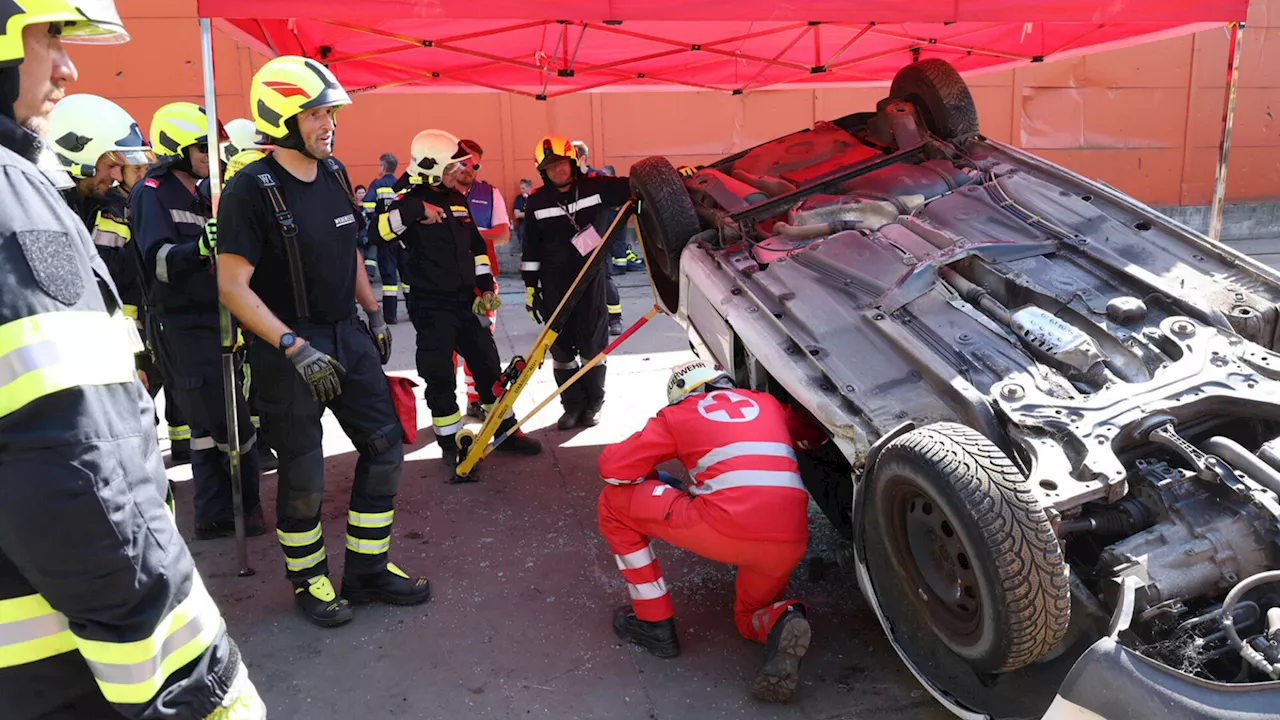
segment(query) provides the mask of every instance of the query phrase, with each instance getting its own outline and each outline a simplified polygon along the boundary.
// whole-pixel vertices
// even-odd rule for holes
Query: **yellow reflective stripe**
[[[383,187],[376,188],[375,194],[376,196],[389,195],[394,195],[395,193],[394,188],[385,186]]]
[[[0,601],[0,669],[29,663],[75,650],[75,639],[69,631],[66,617],[53,609],[41,595],[35,594]]]
[[[128,224],[120,222],[99,212],[95,220],[95,228],[117,235],[126,240],[131,239],[131,230]]]
[[[474,256],[474,262],[476,266],[485,265],[491,265],[490,260],[487,254],[482,254]]]
[[[376,210],[377,205],[376,201],[362,201],[362,207],[367,210]]]
[[[433,425],[439,427],[448,426],[462,421],[462,417],[461,412],[456,412],[448,416],[438,417],[433,417]]]
[[[373,555],[385,553],[389,551],[390,543],[390,537],[379,540],[368,540],[346,535],[346,549],[361,554],[368,554]]]
[[[383,285],[382,288],[384,293],[395,293],[399,289],[399,285]]]
[[[319,524],[310,530],[299,532],[288,532],[278,529],[277,531],[279,542],[283,545],[294,547],[302,547],[314,543],[322,538],[322,529]]]
[[[102,311],[64,311],[34,315],[9,322],[0,327],[0,417],[5,416],[44,396],[76,386],[130,383],[136,380],[134,350],[127,333],[137,333],[132,324],[122,315],[113,317]]]
[[[469,212],[468,208],[465,206],[451,205],[450,208],[451,211],[466,214]]]
[[[377,260],[373,259],[365,259],[364,262],[365,266],[377,268],[378,264]]]
[[[94,675],[105,700],[117,704],[144,704],[150,701],[163,685],[169,675],[196,659],[206,651],[223,627],[223,621],[214,602],[207,592],[198,574],[193,574],[188,596],[159,622],[149,638],[130,642],[107,642],[76,637],[77,645]]]
[[[308,569],[318,564],[325,559],[325,551],[323,548],[302,558],[295,559],[285,556],[287,570],[296,572]]]
[[[609,314],[622,314],[622,307],[619,303],[619,305],[607,305],[606,307]]]
[[[349,510],[348,522],[351,526],[366,528],[378,528],[390,526],[392,522],[394,511],[390,511],[375,513],[363,513]]]
[[[395,239],[396,235],[392,230],[390,213],[385,213],[378,216],[377,226],[380,237],[385,240],[389,241]]]
[[[137,305],[125,304],[120,307],[124,316],[136,320],[138,317],[138,309]]]
[[[189,440],[191,437],[191,432],[190,427],[186,425],[180,426],[171,426],[168,432],[168,436],[171,441],[182,440]]]

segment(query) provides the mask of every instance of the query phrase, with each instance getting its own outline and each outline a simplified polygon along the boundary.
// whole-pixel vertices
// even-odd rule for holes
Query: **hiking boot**
[[[360,575],[349,575],[344,573],[341,592],[342,597],[352,603],[386,602],[390,604],[407,606],[425,603],[430,599],[430,584],[428,579],[424,577],[411,578],[393,563],[388,562],[384,570],[376,573]]]
[[[800,664],[811,643],[811,628],[802,610],[793,606],[775,623],[769,634],[763,660],[751,687],[752,696],[766,702],[785,702],[791,699],[798,687]]]
[[[487,413],[482,405],[477,401],[475,402],[470,402],[467,407],[466,415],[482,422],[487,419]]]
[[[625,642],[642,646],[655,656],[662,658],[671,658],[679,655],[680,651],[674,618],[651,622],[638,619],[630,605],[624,605],[615,610],[613,621],[613,628],[616,635]]]
[[[581,414],[578,426],[587,428],[594,427],[599,424],[598,415],[598,411],[588,409]]]
[[[229,520],[200,523],[195,524],[195,540],[208,540],[235,536],[235,523],[234,518]],[[260,505],[246,512],[245,519],[245,531],[246,537],[256,537],[267,533]]]
[[[608,329],[610,336],[618,336],[622,334],[624,330],[621,317],[617,315],[610,315],[608,322]]]
[[[494,448],[498,452],[531,456],[541,454],[543,445],[537,440],[529,437],[521,430],[517,430]],[[500,436],[516,424],[515,418],[509,418],[501,423],[496,434]]]
[[[562,431],[566,431],[576,427],[581,423],[582,413],[579,411],[566,410],[557,422],[557,428]]]
[[[348,601],[337,596],[328,577],[322,575],[306,579],[302,584],[295,585],[295,604],[309,621],[322,627],[333,627],[347,623],[354,617]]]
[[[277,470],[279,466],[279,461],[277,455],[273,452],[271,448],[260,443],[257,448],[260,472],[264,472]]]

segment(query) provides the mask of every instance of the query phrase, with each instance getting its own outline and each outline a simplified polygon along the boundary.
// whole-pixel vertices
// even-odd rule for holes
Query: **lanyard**
[[[566,217],[574,229],[575,233],[575,237],[583,231],[575,220],[573,212],[570,213],[569,206],[557,200],[557,204],[564,212]],[[580,188],[575,181],[574,188],[574,199],[572,204],[576,204],[579,199]]]

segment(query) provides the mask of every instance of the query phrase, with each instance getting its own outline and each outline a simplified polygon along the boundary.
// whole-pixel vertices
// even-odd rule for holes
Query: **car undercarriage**
[[[849,115],[680,173],[662,158],[645,159],[632,169],[642,241],[661,300],[687,329],[696,353],[721,364],[738,382],[804,406],[834,441],[800,459],[814,501],[851,542],[861,586],[902,658],[933,695],[959,716],[980,717],[1138,717],[1156,693],[1168,717],[1251,717],[1280,707],[1280,349],[1280,276],[1109,187],[982,136],[964,80],[942,60],[925,60],[902,69],[876,111]]]

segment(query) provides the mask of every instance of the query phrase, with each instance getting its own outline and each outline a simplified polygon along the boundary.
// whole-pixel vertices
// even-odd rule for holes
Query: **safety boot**
[[[195,540],[207,540],[235,536],[235,523],[234,518],[230,520],[201,523],[195,524]],[[259,505],[245,512],[245,529],[246,537],[256,537],[265,534],[266,529],[261,506]]]
[[[579,427],[589,428],[594,427],[599,424],[598,415],[598,410],[588,409],[581,414],[578,424]]]
[[[543,445],[537,440],[529,437],[521,430],[517,430],[493,449],[499,452],[531,456],[541,454]],[[516,424],[516,419],[512,417],[505,420],[499,425],[496,435],[500,436],[505,433]]]
[[[630,605],[624,605],[615,610],[613,621],[613,629],[618,638],[626,642],[642,646],[655,656],[662,658],[671,658],[679,655],[680,651],[674,617],[659,621],[645,621],[638,619]]]
[[[469,403],[465,414],[482,422],[487,419],[487,413],[482,405],[478,401]]]
[[[617,315],[610,315],[608,322],[608,328],[610,336],[618,336],[622,334],[624,330],[621,316]]]
[[[347,623],[354,617],[348,600],[337,596],[328,577],[321,575],[307,579],[294,587],[295,603],[298,608],[309,621],[322,627],[333,627]]]
[[[450,471],[454,470],[459,464],[459,454],[455,435],[438,436],[437,441],[442,453],[442,462]]]
[[[580,424],[582,416],[582,412],[573,410],[566,409],[557,422],[557,429],[564,431],[570,430],[576,427]]]
[[[769,634],[762,663],[752,684],[751,694],[759,700],[769,702],[785,702],[791,699],[797,689],[799,681],[799,667],[811,643],[811,628],[803,611],[793,605],[774,625]]]
[[[393,563],[389,562],[382,571],[370,574],[356,575],[344,573],[341,592],[342,597],[352,603],[384,602],[395,605],[417,605],[427,602],[430,598],[430,583],[426,577],[416,577],[412,578]]]
[[[634,251],[629,248],[627,251],[626,258],[627,262],[625,268],[628,271],[642,271],[645,269],[645,265],[643,261]]]

